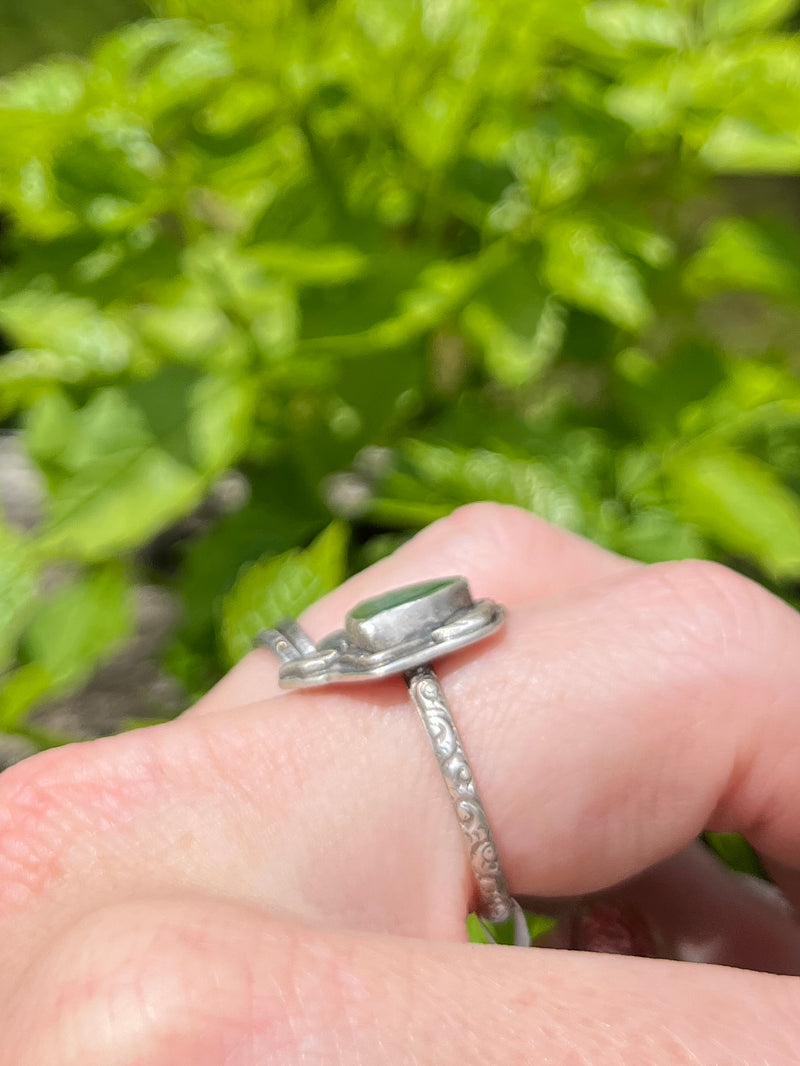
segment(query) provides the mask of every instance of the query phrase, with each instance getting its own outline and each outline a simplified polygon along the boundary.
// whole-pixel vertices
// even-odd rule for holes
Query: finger
[[[725,965],[780,974],[800,974],[800,929],[785,899],[775,887],[757,878],[731,872],[703,845],[696,843],[629,881],[593,897],[574,899],[539,899],[527,901],[529,910],[558,917],[558,924],[545,941],[549,945]]]
[[[681,850],[704,828],[739,829],[767,854],[796,867],[800,858],[800,822],[796,814],[796,785],[800,764],[795,694],[800,688],[800,622],[793,611],[746,580],[711,564],[683,563],[633,570],[511,613],[506,635],[442,661],[441,676],[472,762],[513,891],[530,895],[578,895],[617,883]],[[431,753],[400,684],[386,684],[299,694],[65,751],[13,768],[0,778],[0,879],[6,907],[0,961],[12,968],[56,922],[95,901],[128,895],[143,883],[157,889],[191,885],[220,895],[293,907],[301,916],[350,927],[458,939],[472,884],[460,833]]]
[[[788,866],[767,857],[762,860],[768,875],[780,891],[792,910],[795,920],[800,920],[800,869]]]
[[[282,923],[237,906],[183,899],[121,905],[74,928],[35,968],[11,1005],[4,1036],[7,1064],[81,1066],[85,1063],[214,1066],[250,1066],[270,1062],[355,1066],[407,1062],[422,1065],[538,1062],[608,1066],[635,1061],[660,1066],[790,1066],[798,1061],[800,986],[796,979],[693,964],[583,954],[435,944],[370,935],[353,936]]]
[[[301,623],[315,640],[342,625],[346,612],[360,601],[401,586],[447,575],[466,576],[475,598],[488,596],[510,607],[631,568],[636,564],[600,547],[579,536],[559,528],[520,508],[490,503],[468,505],[428,527],[386,559],[361,572],[313,606],[302,616]],[[246,657],[187,713],[203,714],[278,695],[277,664],[270,653],[260,648]]]
[[[754,877],[730,872],[709,850],[698,844],[646,872],[618,891],[618,899],[633,899],[671,942],[670,957],[689,961],[719,964],[783,974],[800,974],[800,927],[793,919],[787,903],[775,887]]]

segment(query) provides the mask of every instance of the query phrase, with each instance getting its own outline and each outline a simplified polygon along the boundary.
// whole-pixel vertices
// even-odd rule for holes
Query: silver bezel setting
[[[377,612],[366,623],[356,617],[364,604],[357,605],[347,616],[345,626],[322,640],[313,652],[301,654],[286,653],[285,623],[273,630],[261,631],[256,642],[270,647],[284,660],[279,673],[280,687],[290,689],[344,682],[368,682],[408,671],[484,639],[497,630],[504,622],[504,609],[489,599],[472,601],[464,578],[451,578],[396,590],[410,594],[419,589],[419,596],[411,596],[404,602]]]

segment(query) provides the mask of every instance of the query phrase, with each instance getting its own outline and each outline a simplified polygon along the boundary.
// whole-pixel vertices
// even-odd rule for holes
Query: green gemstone
[[[365,601],[357,605],[350,613],[350,617],[356,621],[366,621],[387,610],[418,600],[423,599],[457,583],[452,579],[443,579],[401,588]]]

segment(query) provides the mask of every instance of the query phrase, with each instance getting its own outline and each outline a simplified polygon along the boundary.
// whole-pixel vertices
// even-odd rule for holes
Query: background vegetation
[[[47,53],[62,52],[84,52],[90,47],[95,37],[120,23],[142,17],[148,13],[143,0],[81,0],[80,4],[62,4],[49,0],[27,0],[23,3],[5,0],[0,7],[0,73],[6,73]]]
[[[293,613],[430,521],[471,499],[513,502],[640,560],[710,556],[740,567],[793,601],[800,576],[800,238],[796,176],[800,169],[800,44],[792,31],[795,0],[538,0],[161,0],[151,14],[98,41],[89,58],[49,58],[0,79],[0,421],[32,466],[42,494],[39,518],[28,530],[0,517],[0,729],[52,743],[35,716],[56,697],[78,689],[130,639],[136,625],[132,589],[158,582],[181,601],[181,619],[162,653],[188,704],[244,652],[257,628]],[[6,36],[0,58],[7,65],[25,52]],[[109,23],[136,8],[96,4]]]

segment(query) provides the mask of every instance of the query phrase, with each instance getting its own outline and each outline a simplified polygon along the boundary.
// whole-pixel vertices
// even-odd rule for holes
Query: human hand
[[[729,966],[551,950],[490,948],[463,943],[472,885],[459,828],[425,737],[400,681],[279,695],[276,665],[267,651],[254,651],[191,712],[166,725],[43,754],[0,775],[0,1065],[5,1066],[280,1066],[537,1062],[559,1064],[785,1064],[798,1062],[800,973],[800,934],[788,906],[722,869],[693,842],[703,828],[740,830],[756,846],[792,905],[800,901],[800,717],[800,617],[746,579],[711,564],[690,562],[640,568],[515,509],[476,504],[439,523],[314,607],[303,621],[314,638],[336,627],[354,602],[390,588],[446,574],[464,573],[476,596],[488,595],[511,608],[507,625],[495,638],[436,664],[482,792],[512,891],[518,896],[581,896],[642,874],[619,897],[636,903],[671,954]]]

